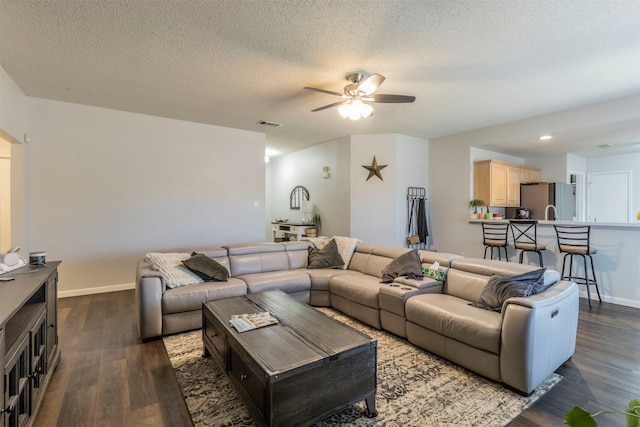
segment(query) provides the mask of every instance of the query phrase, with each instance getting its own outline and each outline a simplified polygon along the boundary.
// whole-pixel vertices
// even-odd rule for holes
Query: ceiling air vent
[[[282,124],[273,122],[271,122],[264,120],[262,120],[256,123],[259,125],[269,127],[277,128],[282,126]]]

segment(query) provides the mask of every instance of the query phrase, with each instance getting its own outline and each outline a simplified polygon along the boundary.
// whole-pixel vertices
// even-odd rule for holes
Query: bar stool
[[[519,264],[523,264],[523,256],[525,252],[533,252],[538,254],[540,268],[543,267],[543,260],[541,251],[546,250],[545,245],[539,244],[537,242],[537,220],[510,220],[511,229],[513,238],[514,246],[516,250],[520,249]]]
[[[490,249],[491,259],[494,259],[494,249],[497,249],[498,253],[498,259],[501,260],[501,249],[504,249],[505,256],[507,263],[509,259],[507,251],[509,223],[492,223],[482,222],[483,234],[483,243],[485,247],[484,254],[484,258],[486,259],[488,249]]]
[[[586,285],[587,289],[588,299],[590,308],[592,306],[589,286],[595,286],[599,300],[602,301],[595,275],[592,254],[597,253],[597,249],[590,245],[590,226],[560,226],[554,225],[556,232],[560,253],[565,253],[563,260],[563,264],[561,278],[567,280]],[[573,275],[573,260],[574,256],[578,256],[582,258],[584,267],[584,277]],[[569,257],[569,266],[568,273],[565,274],[567,257]],[[588,261],[589,259],[591,274],[591,279],[589,276]]]

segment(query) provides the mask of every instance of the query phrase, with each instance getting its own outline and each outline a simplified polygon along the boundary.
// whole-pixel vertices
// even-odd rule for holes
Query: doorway
[[[586,221],[586,212],[587,208],[586,203],[586,178],[584,172],[577,172],[571,171],[569,177],[570,175],[570,183],[573,187],[575,198],[575,216],[574,220],[577,221],[582,222]]]
[[[9,157],[0,157],[0,253],[3,253],[11,247],[11,166],[11,161]]]

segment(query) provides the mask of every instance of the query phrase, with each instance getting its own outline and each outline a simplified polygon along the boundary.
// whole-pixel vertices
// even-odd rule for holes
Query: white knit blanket
[[[146,254],[145,259],[151,266],[155,270],[161,273],[165,280],[167,288],[172,288],[205,282],[201,278],[182,265],[182,261],[191,257],[190,253],[165,253],[151,252]]]

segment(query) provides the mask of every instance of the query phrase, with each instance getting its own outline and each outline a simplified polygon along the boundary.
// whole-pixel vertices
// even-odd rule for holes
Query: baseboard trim
[[[135,283],[129,283],[123,284],[88,288],[58,292],[58,298],[62,298],[87,295],[128,290],[135,289]],[[602,300],[605,302],[636,308],[640,308],[640,301],[632,300],[624,298],[612,297],[603,294]],[[586,291],[579,291],[579,297],[587,299],[587,295]],[[592,300],[597,301],[597,295],[598,294],[592,293]]]
[[[79,296],[95,294],[112,292],[135,289],[135,283],[128,283],[126,284],[113,285],[105,286],[88,288],[72,290],[58,292],[58,298],[62,298]]]
[[[625,306],[636,308],[640,308],[640,301],[625,298],[613,297],[605,295],[602,295],[602,301],[605,302]],[[599,303],[597,294],[594,289],[591,293],[591,297],[593,305]],[[580,291],[579,294],[580,298],[588,299],[587,291]]]

